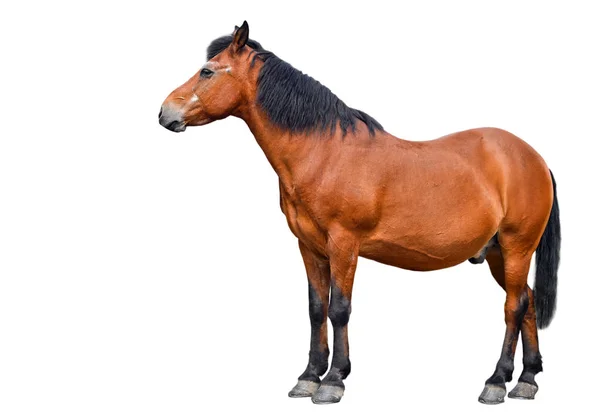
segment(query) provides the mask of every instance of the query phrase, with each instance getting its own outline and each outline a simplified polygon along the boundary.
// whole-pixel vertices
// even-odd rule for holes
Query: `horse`
[[[160,108],[159,124],[174,132],[184,132],[187,126],[201,126],[232,115],[244,120],[279,178],[280,205],[292,233],[296,236],[308,279],[311,334],[308,365],[288,395],[292,397],[311,397],[314,404],[338,403],[345,392],[344,380],[351,371],[348,338],[353,282],[359,256],[403,269],[429,271],[451,267],[468,260],[475,264],[486,261],[495,280],[506,292],[504,311],[506,330],[500,358],[492,375],[486,382],[478,401],[487,404],[500,404],[506,395],[506,383],[511,381],[518,338],[522,336],[523,370],[515,387],[507,394],[510,398],[533,399],[539,389],[534,376],[543,369],[537,330],[549,326],[555,311],[561,236],[555,178],[538,152],[517,136],[498,128],[479,128],[458,132],[430,141],[408,141],[390,135],[374,118],[345,104],[325,86],[290,65],[249,37],[249,26],[246,21],[231,34],[216,39],[207,47],[207,64],[167,97]],[[534,290],[528,286],[527,279],[533,253],[537,255]],[[330,368],[327,317],[333,326],[333,354]]]

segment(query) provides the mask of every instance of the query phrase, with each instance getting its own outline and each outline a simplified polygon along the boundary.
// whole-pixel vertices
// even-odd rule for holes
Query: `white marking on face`
[[[197,95],[195,94],[193,94],[190,99],[190,103],[191,101],[192,103],[198,101],[199,99]]]
[[[208,69],[214,72],[223,71],[230,73],[231,71],[231,67],[229,66],[221,66],[220,67],[218,63],[212,61],[208,61],[203,67]]]

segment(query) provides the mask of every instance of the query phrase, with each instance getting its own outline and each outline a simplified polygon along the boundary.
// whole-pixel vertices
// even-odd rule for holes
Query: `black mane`
[[[324,131],[328,129],[333,133],[338,123],[345,136],[349,127],[354,133],[357,121],[365,122],[370,134],[384,129],[374,118],[363,112],[349,107],[326,87],[308,75],[304,74],[262,47],[259,42],[249,39],[246,45],[256,51],[252,63],[257,59],[264,62],[258,77],[257,102],[275,124],[284,129],[300,133],[307,133],[313,131]],[[233,37],[231,35],[221,37],[213,41],[207,49],[207,60],[211,59],[224,50],[231,44]]]

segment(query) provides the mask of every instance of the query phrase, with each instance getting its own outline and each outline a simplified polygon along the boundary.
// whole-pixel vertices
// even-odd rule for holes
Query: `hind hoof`
[[[297,398],[312,397],[317,390],[319,389],[320,383],[304,380],[299,380],[292,390],[287,395],[292,398]]]
[[[314,395],[312,397],[312,402],[316,404],[329,404],[336,403],[340,401],[344,393],[344,387],[331,385],[325,385],[321,384],[321,385]]]
[[[538,390],[538,386],[525,382],[520,382],[509,392],[508,397],[515,399],[522,399],[533,400]]]
[[[506,394],[506,389],[504,384],[498,385],[486,384],[482,393],[479,398],[479,402],[490,405],[499,404],[504,402],[504,398]]]

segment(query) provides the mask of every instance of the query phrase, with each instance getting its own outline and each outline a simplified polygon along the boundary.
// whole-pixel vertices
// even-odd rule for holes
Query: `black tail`
[[[534,294],[535,306],[537,318],[537,326],[541,329],[548,327],[552,320],[556,309],[557,285],[557,275],[560,258],[561,232],[559,214],[559,207],[556,190],[556,183],[552,172],[550,172],[552,179],[554,198],[549,219],[536,251],[536,272]]]

